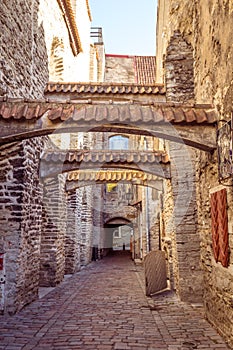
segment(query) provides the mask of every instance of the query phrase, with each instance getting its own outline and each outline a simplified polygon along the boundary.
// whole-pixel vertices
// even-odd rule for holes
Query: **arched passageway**
[[[132,252],[132,248],[131,248],[130,244],[132,240],[131,238],[133,235],[133,223],[128,220],[128,219],[121,217],[116,217],[107,221],[104,225],[104,240],[107,244],[110,247],[106,247],[111,251],[123,251],[128,250],[126,251]]]
[[[103,95],[98,94],[98,101],[86,99],[88,95],[92,99],[97,96],[91,91],[79,96],[81,101],[71,101],[67,104],[56,100],[27,102],[9,100],[0,103],[0,119],[1,133],[0,142],[8,147],[8,142],[44,135],[67,132],[82,132],[93,135],[97,132],[121,133],[136,137],[142,135],[146,137],[160,137],[177,142],[179,146],[170,148],[171,165],[164,157],[162,153],[143,151],[139,148],[136,152],[111,150],[109,159],[106,150],[92,150],[65,154],[53,147],[52,152],[46,151],[52,144],[46,140],[37,153],[37,157],[45,149],[43,160],[34,171],[35,177],[39,172],[38,181],[44,190],[40,195],[42,217],[38,242],[41,242],[41,247],[35,246],[35,252],[40,261],[40,265],[34,273],[44,285],[56,285],[63,279],[64,273],[73,273],[79,269],[81,264],[85,264],[90,261],[93,246],[103,247],[101,228],[105,228],[106,220],[112,210],[108,203],[113,203],[119,209],[126,211],[126,217],[134,222],[134,244],[133,259],[143,259],[150,249],[159,247],[167,251],[167,256],[180,256],[179,265],[174,261],[168,263],[168,271],[174,287],[179,286],[187,295],[195,274],[189,275],[182,287],[180,282],[188,271],[183,267],[187,266],[183,252],[176,244],[171,245],[169,240],[160,239],[165,232],[165,227],[170,229],[169,223],[163,221],[163,209],[158,192],[164,191],[159,182],[160,191],[155,190],[157,179],[153,178],[144,180],[132,178],[129,184],[134,192],[129,204],[123,194],[128,194],[121,189],[121,204],[115,191],[109,191],[105,188],[99,189],[92,193],[90,183],[83,186],[76,185],[77,181],[70,181],[66,172],[74,170],[84,171],[99,170],[120,169],[124,172],[128,171],[149,173],[153,176],[161,176],[169,186],[173,186],[175,204],[169,202],[169,208],[182,208],[175,212],[176,224],[181,222],[191,235],[195,236],[195,230],[190,223],[195,217],[195,199],[192,198],[193,180],[186,144],[209,151],[215,149],[216,145],[215,125],[217,116],[212,106],[206,105],[174,104],[165,102],[160,86],[153,94],[153,103],[151,99],[151,93],[139,90],[135,94],[135,87],[129,87],[127,94],[119,93],[119,87],[115,87],[114,98],[119,97],[114,101],[109,101],[106,85],[100,84],[96,89],[103,89]],[[170,230],[170,238],[179,233],[179,241],[185,241],[187,253],[194,247],[188,247],[181,231],[177,232]],[[109,179],[98,183],[109,182],[113,190],[118,181]],[[29,153],[33,150],[28,150],[28,154],[25,153],[26,164],[31,166]],[[174,269],[179,269],[180,281],[175,281]],[[167,193],[163,192],[164,201],[171,199]],[[160,203],[161,216],[154,209]],[[136,103],[129,100],[130,96],[139,98]],[[196,251],[192,263],[197,260],[199,251]],[[105,198],[104,204],[98,199]],[[195,249],[199,242],[195,241]],[[13,176],[18,176],[14,170]],[[187,268],[191,272],[191,265]],[[148,186],[142,188],[141,184]]]

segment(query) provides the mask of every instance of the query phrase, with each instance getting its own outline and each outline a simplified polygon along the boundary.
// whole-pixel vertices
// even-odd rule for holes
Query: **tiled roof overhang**
[[[160,191],[162,191],[162,184],[161,180],[155,175],[138,171],[133,171],[125,170],[127,171],[117,170],[103,170],[95,171],[91,170],[91,171],[86,170],[84,171],[76,171],[68,173],[67,177],[66,186],[66,191],[71,191],[83,186],[100,184],[107,183],[130,183],[136,185],[140,185],[155,188]]]
[[[194,147],[205,150],[210,151],[216,148],[216,132],[215,127],[217,120],[217,114],[214,108],[210,105],[192,105],[164,103],[152,103],[148,104],[136,103],[128,101],[121,102],[103,101],[85,101],[68,103],[60,102],[61,103],[50,102],[49,100],[31,101],[9,99],[0,103],[0,143],[10,142],[26,138],[50,134],[54,132],[74,131],[107,131],[156,136],[178,142],[183,142]]]
[[[81,42],[76,22],[75,15],[75,14],[73,10],[72,5],[70,0],[57,0],[60,7],[62,11],[64,18],[68,31],[70,39],[70,44],[74,55],[77,56],[82,50]]]
[[[96,83],[92,82],[88,83],[81,82],[77,83],[68,82],[64,83],[50,82],[46,85],[45,94],[49,96],[50,93],[78,93],[79,95],[85,93],[98,94],[102,95],[103,94],[145,94],[149,94],[153,95],[156,94],[160,94],[165,95],[165,90],[164,85],[160,84],[130,84],[112,83],[100,82]]]
[[[133,151],[125,150],[127,151],[93,150],[64,151],[58,150],[60,151],[46,151],[42,157],[40,167],[40,176],[43,177],[53,176],[60,173],[76,170],[110,168],[117,168],[139,170],[157,175],[161,177],[170,178],[170,173],[169,160],[167,155],[165,152],[137,151]]]

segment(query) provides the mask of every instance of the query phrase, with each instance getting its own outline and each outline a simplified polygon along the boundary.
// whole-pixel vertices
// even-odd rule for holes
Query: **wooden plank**
[[[167,288],[167,281],[166,264],[165,253],[162,251],[151,251],[145,258],[144,263],[145,275],[146,291],[146,295],[149,296],[155,293]]]

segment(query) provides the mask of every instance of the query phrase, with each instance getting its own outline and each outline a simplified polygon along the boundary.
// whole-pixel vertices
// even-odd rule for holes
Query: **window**
[[[117,136],[111,136],[109,139],[109,149],[114,150],[125,150],[129,149],[129,138],[125,136],[119,135],[115,135]]]
[[[107,183],[106,186],[106,192],[108,193],[112,192],[116,192],[117,188],[117,184],[115,183]]]
[[[120,229],[117,229],[113,231],[113,237],[116,238],[121,238],[121,234],[119,230]]]

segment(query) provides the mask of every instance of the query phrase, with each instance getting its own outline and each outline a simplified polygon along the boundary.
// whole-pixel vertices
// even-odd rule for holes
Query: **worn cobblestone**
[[[166,350],[206,349],[229,349],[224,341],[203,317],[203,311],[201,305],[192,305],[180,302],[174,294],[170,292],[163,293],[151,298],[145,296],[143,276],[143,269],[139,266],[135,267],[129,256],[122,254],[104,258],[100,261],[92,263],[81,271],[66,279],[56,288],[42,298],[27,306],[17,314],[11,317],[0,316],[0,349],[25,350],[41,350],[45,349],[56,350],[84,349],[117,350]]]

